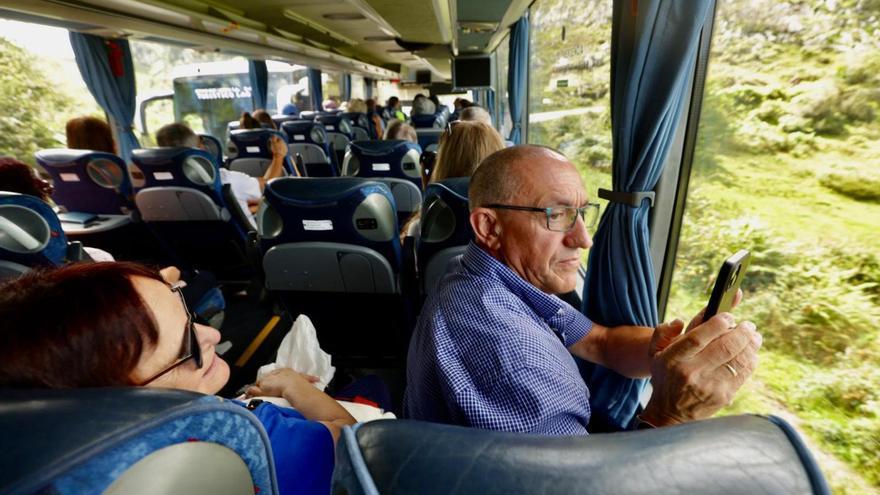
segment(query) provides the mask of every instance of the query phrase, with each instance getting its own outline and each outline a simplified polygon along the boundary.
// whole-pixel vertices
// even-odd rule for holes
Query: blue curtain
[[[342,99],[347,102],[351,99],[352,87],[352,79],[350,73],[344,73],[342,76],[341,85]]]
[[[373,97],[373,79],[369,78],[365,78],[364,80],[365,90],[365,99],[372,99]]]
[[[612,34],[611,88],[613,147],[613,190],[628,193],[651,191],[657,183],[684,106],[682,101],[689,85],[689,77],[696,59],[701,30],[712,0],[641,0],[637,2],[614,2]],[[655,282],[649,247],[649,202],[644,200],[639,207],[618,203],[609,203],[594,239],[585,286],[583,311],[592,319],[606,325],[634,324],[654,327],[658,324]],[[647,380],[628,379],[596,365],[585,374],[591,393],[592,410],[597,420],[622,429],[631,421],[637,409],[639,396]]]
[[[126,162],[130,162],[131,150],[140,147],[132,125],[135,112],[136,100],[135,76],[129,43],[126,39],[111,40],[83,33],[70,32],[69,36],[79,71],[90,92],[101,107],[111,118],[111,123],[115,126],[119,156]]]
[[[495,93],[494,89],[485,90],[485,106],[489,114],[492,116],[493,120],[495,119]]]
[[[529,50],[529,21],[526,13],[511,28],[509,40],[508,86],[508,101],[512,125],[512,129],[508,139],[515,144],[522,144],[522,128],[523,111],[527,103],[528,62]]]
[[[268,85],[268,72],[265,60],[248,60],[250,83],[251,81],[253,109],[267,109]],[[275,110],[280,111],[280,109]]]
[[[309,84],[309,92],[312,105],[314,111],[322,111],[323,109],[322,105],[323,101],[322,87],[321,82],[322,74],[320,69],[309,68],[307,72]]]

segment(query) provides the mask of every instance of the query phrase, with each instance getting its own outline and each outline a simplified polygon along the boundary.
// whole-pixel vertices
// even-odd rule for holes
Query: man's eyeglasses
[[[186,327],[181,345],[181,350],[176,360],[165,368],[152,376],[148,379],[138,384],[139,386],[143,386],[152,382],[184,363],[190,359],[194,359],[197,368],[201,369],[203,365],[201,350],[196,334],[194,320],[187,306],[181,290],[184,284],[178,283],[172,286],[171,290],[179,296],[187,317],[186,323]]]
[[[589,203],[585,206],[581,207],[561,206],[544,208],[497,204],[493,204],[487,205],[488,208],[514,210],[517,211],[540,212],[546,214],[546,225],[549,230],[559,232],[569,232],[575,225],[579,215],[588,229],[595,227],[599,216],[599,203]]]

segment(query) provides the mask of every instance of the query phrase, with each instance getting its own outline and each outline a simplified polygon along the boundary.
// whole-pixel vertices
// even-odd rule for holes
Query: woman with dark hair
[[[33,196],[46,200],[49,198],[53,190],[52,186],[48,181],[41,179],[33,168],[11,157],[0,157],[0,191],[16,192]]]
[[[220,337],[217,330],[194,322],[176,285],[168,286],[158,273],[140,265],[128,263],[87,263],[70,265],[54,270],[35,270],[0,287],[0,388],[65,388],[135,386],[179,389],[211,394],[219,392],[229,378],[229,366],[214,351]],[[284,397],[295,409],[282,408],[265,401],[252,410],[267,431],[272,447],[281,494],[329,493],[335,442],[343,426],[353,424],[355,419],[334,400],[313,386],[314,378],[281,368],[265,376],[247,391],[249,395]]]
[[[103,119],[91,116],[83,116],[74,118],[68,121],[66,125],[66,135],[67,147],[71,149],[79,149],[108,152],[116,154],[116,149],[111,128]]]
[[[277,127],[268,112],[263,109],[256,109],[253,113],[243,112],[239,122],[241,129],[257,129],[264,128],[277,130]]]

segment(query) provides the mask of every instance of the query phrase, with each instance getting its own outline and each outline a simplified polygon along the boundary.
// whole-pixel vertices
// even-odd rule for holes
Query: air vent
[[[481,22],[461,21],[459,24],[459,29],[462,34],[477,34],[494,33],[498,28],[498,23],[486,22]]]
[[[326,19],[342,21],[366,20],[366,18],[363,14],[357,13],[352,12],[350,13],[334,13],[324,14],[322,17]]]

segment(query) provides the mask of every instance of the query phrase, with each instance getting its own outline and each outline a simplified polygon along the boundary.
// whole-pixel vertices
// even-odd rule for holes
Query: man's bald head
[[[530,173],[536,167],[552,166],[554,162],[562,164],[570,163],[564,155],[547,147],[532,145],[518,145],[500,150],[487,157],[477,168],[471,179],[469,187],[469,202],[471,211],[478,207],[484,206],[495,203],[510,203],[516,196],[524,181],[529,181]]]

